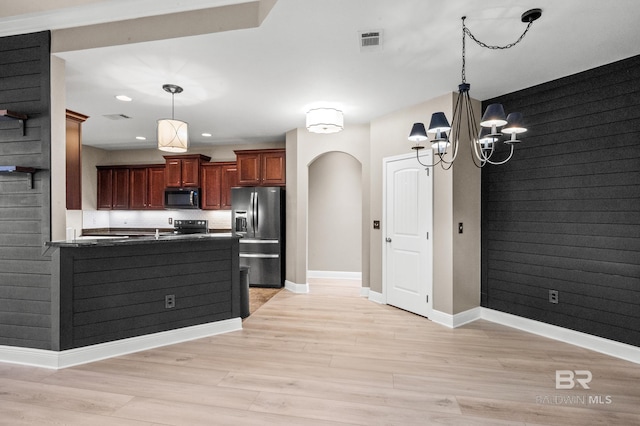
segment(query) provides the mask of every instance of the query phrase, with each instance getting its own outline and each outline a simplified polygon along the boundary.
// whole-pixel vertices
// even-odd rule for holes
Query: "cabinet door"
[[[97,174],[97,209],[112,209],[113,199],[113,169],[98,169]]]
[[[165,183],[166,187],[182,187],[182,161],[178,159],[167,159],[165,167]]]
[[[208,164],[202,166],[202,209],[211,210],[216,210],[221,208],[221,166],[217,165]]]
[[[148,182],[148,187],[147,208],[152,209],[163,209],[164,205],[165,172],[165,167],[149,167],[147,176]]]
[[[237,162],[238,184],[241,186],[256,186],[260,185],[260,154],[255,153],[237,154]]]
[[[220,208],[225,210],[231,209],[231,188],[237,186],[238,186],[238,175],[236,162],[232,164],[227,164],[222,166],[221,171],[221,179],[222,179],[220,192],[221,194],[221,204]]]
[[[285,151],[280,152],[266,152],[262,154],[262,159],[261,163],[262,174],[261,185],[266,186],[280,186],[285,185],[286,181],[285,176],[286,171],[285,158]]]
[[[181,160],[182,164],[182,185],[185,187],[200,187],[200,160],[193,158],[186,158]]]
[[[121,169],[113,169],[113,202],[112,209],[128,209],[129,201],[129,168],[123,168]]]
[[[130,174],[129,179],[130,183],[129,188],[129,209],[141,210],[146,208],[148,204],[147,193],[148,184],[147,167],[143,168],[134,168],[130,169]]]

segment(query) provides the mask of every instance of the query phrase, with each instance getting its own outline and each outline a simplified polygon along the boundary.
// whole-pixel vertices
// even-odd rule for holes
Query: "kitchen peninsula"
[[[240,317],[239,241],[237,237],[217,234],[194,234],[190,235],[172,235],[103,239],[85,239],[49,242],[47,246],[52,250],[53,268],[52,312],[53,320],[54,350],[61,351],[221,321]]]

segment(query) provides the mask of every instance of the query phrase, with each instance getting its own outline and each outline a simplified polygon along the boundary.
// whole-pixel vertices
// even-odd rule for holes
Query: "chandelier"
[[[186,122],[174,119],[174,95],[183,91],[182,87],[172,84],[166,84],[161,87],[166,91],[172,94],[172,112],[171,119],[161,119],[157,121],[157,133],[158,149],[164,151],[178,153],[186,152],[189,146],[188,135],[188,125]]]
[[[527,24],[525,30],[515,42],[502,46],[495,46],[489,45],[477,39],[465,25],[466,16],[462,16],[462,58],[461,83],[458,87],[458,96],[454,107],[452,124],[450,125],[444,113],[440,112],[433,113],[427,130],[423,123],[414,123],[408,139],[416,144],[412,147],[416,152],[417,161],[425,167],[430,167],[440,164],[442,168],[446,170],[450,169],[458,154],[460,137],[463,130],[462,123],[466,119],[466,129],[474,165],[479,168],[489,164],[498,165],[503,164],[510,160],[513,155],[515,146],[520,142],[517,135],[527,131],[521,113],[515,112],[506,115],[502,104],[492,104],[488,106],[478,126],[472,106],[469,93],[470,84],[466,82],[466,40],[467,36],[482,47],[490,49],[508,49],[519,43],[527,33],[535,20],[539,19],[542,13],[541,9],[531,9],[521,14],[521,21]],[[419,157],[419,151],[425,147],[419,143],[429,139],[428,133],[433,134],[431,146],[438,159],[433,165],[422,164]],[[509,147],[509,152],[506,157],[499,159],[494,158],[497,146],[501,143]],[[444,157],[449,151],[453,151],[448,157]]]

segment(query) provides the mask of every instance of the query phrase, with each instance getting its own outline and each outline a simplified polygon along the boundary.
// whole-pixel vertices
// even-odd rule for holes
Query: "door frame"
[[[388,191],[387,184],[387,164],[396,161],[412,159],[417,162],[416,155],[418,155],[422,163],[430,165],[433,164],[433,154],[431,149],[427,147],[416,154],[412,153],[386,157],[382,159],[383,176],[382,178],[383,186],[382,209],[381,237],[382,257],[382,303],[387,304],[387,260],[386,230],[387,224],[387,195]],[[428,318],[431,317],[433,310],[433,218],[433,186],[432,189],[432,198],[430,207],[432,211],[431,218],[431,223],[429,227],[432,231],[430,236],[432,260],[431,265],[431,278],[428,282],[427,293],[432,296],[427,304]],[[434,178],[434,172],[433,167],[424,167],[432,179]]]

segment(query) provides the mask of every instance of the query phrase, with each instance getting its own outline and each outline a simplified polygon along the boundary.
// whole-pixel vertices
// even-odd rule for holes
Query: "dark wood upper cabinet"
[[[210,161],[210,157],[199,154],[190,154],[184,155],[164,156],[166,161],[165,168],[165,183],[166,187],[201,187],[201,165]]]
[[[221,165],[214,163],[209,163],[202,165],[202,196],[201,205],[202,209],[211,210],[216,210],[221,208]]]
[[[285,149],[267,149],[263,150],[243,150],[235,151],[237,158],[237,164],[238,186],[282,186],[286,185],[286,153]]]
[[[88,119],[88,116],[70,110],[66,110],[66,209],[71,210],[82,210],[82,172],[81,161],[82,135],[81,131],[82,123]]]
[[[146,209],[148,192],[147,191],[148,185],[147,172],[147,168],[134,168],[130,170],[129,200],[129,209]]]
[[[129,209],[129,175],[130,171],[128,167],[110,166],[97,166],[98,182],[97,209]]]
[[[163,165],[155,165],[153,166],[131,166],[130,170],[129,209],[141,210],[144,209],[164,209],[164,187],[165,181]]]
[[[164,165],[132,165],[98,166],[98,186],[97,209],[128,209],[132,210],[159,209],[164,209],[164,190],[165,186]]]
[[[148,200],[147,209],[163,209],[164,207],[165,170],[165,165],[151,166],[147,169],[148,173],[147,177],[148,179]]]
[[[127,167],[122,169],[113,169],[113,197],[112,201],[113,209],[129,209],[129,183],[130,171]]]
[[[202,209],[208,210],[231,209],[231,187],[237,186],[237,168],[235,162],[213,162],[211,163],[206,163],[202,165]]]
[[[98,167],[97,174],[97,209],[112,209],[113,203],[113,168],[104,168]]]
[[[231,188],[238,186],[237,162],[231,162],[227,164],[223,164],[221,168],[221,176],[222,180],[221,187],[221,209],[231,209]]]

